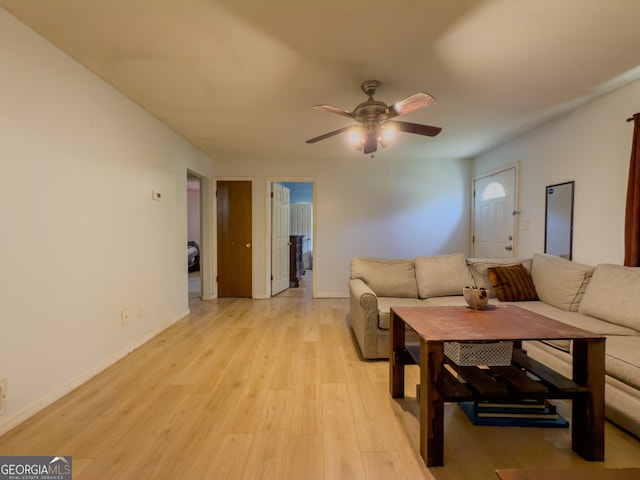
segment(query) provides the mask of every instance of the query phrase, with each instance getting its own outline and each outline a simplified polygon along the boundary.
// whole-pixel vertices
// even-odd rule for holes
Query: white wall
[[[0,434],[66,392],[188,312],[186,248],[187,236],[186,168],[210,178],[212,169],[208,158],[0,8],[0,226],[0,379],[8,380],[7,412],[0,417]],[[122,325],[121,310],[129,309],[130,323]],[[163,193],[161,202],[151,200],[152,189]],[[146,315],[138,317],[138,304],[145,303]]]
[[[608,263],[622,264],[624,257],[624,223],[626,192],[633,127],[626,119],[640,110],[640,80],[602,96],[567,115],[551,122],[477,158],[474,166],[476,174],[489,171],[499,166],[519,161],[521,166],[520,204],[521,220],[529,220],[530,229],[520,231],[520,255],[527,256],[544,250],[545,186],[575,179],[575,198],[573,260],[589,264]]]
[[[316,297],[342,297],[348,295],[349,261],[354,256],[404,257],[409,258],[447,253],[469,253],[469,195],[471,174],[469,161],[395,160],[390,158],[389,150],[373,159],[365,155],[340,159],[283,161],[255,160],[213,161],[215,174],[221,179],[249,179],[253,181],[253,236],[254,298],[268,297],[268,270],[269,250],[267,234],[268,214],[267,185],[269,178],[291,181],[298,177],[305,181],[314,178],[314,210],[316,243],[314,253],[314,271],[315,293]]]

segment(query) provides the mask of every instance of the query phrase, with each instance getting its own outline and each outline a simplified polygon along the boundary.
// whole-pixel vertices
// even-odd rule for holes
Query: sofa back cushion
[[[539,299],[548,304],[567,311],[577,311],[583,296],[594,270],[593,266],[578,263],[559,257],[546,254],[534,254],[533,259],[531,274]]]
[[[494,259],[472,258],[468,258],[467,262],[474,285],[478,288],[484,288],[490,291],[490,297],[495,298],[496,294],[491,284],[488,274],[488,267],[508,266],[522,264],[526,271],[529,273],[531,272],[532,258],[524,258]]]
[[[462,295],[462,288],[471,284],[471,280],[465,256],[462,254],[454,254],[426,257],[416,257],[415,261],[416,277],[419,297],[423,298],[438,297],[456,295]]]
[[[418,298],[418,292],[416,283],[414,263],[412,260],[376,258],[361,258],[352,258],[350,262],[351,276],[352,279],[361,279],[375,292],[377,296],[388,297],[399,297]]]
[[[596,267],[579,307],[579,312],[591,316],[613,323],[624,326],[640,331],[640,315],[638,311],[638,299],[640,295],[640,268],[628,267],[609,264],[601,264]]]

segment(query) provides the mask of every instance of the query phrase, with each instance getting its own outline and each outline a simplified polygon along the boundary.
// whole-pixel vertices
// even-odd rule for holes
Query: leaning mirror
[[[558,184],[546,186],[545,242],[545,253],[565,258],[571,260],[572,256],[573,222],[574,181]]]

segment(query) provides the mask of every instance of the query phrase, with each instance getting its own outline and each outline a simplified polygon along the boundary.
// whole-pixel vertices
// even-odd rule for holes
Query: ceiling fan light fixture
[[[356,131],[353,131],[349,133],[349,138],[352,144],[356,146],[356,147],[363,144],[364,140],[362,136],[361,133],[360,133]]]
[[[381,126],[381,133],[378,139],[381,145],[384,147],[392,141],[395,136],[395,129],[392,127]]]

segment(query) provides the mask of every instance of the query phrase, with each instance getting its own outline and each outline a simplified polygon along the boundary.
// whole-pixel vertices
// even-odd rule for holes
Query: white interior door
[[[288,188],[276,183],[272,183],[271,199],[272,209],[272,226],[271,230],[272,234],[271,285],[271,294],[276,295],[289,287],[290,247],[290,192]]]
[[[516,248],[515,242],[516,186],[516,169],[515,167],[474,180],[474,221],[473,256],[481,258],[511,258],[515,256]]]
[[[309,202],[297,202],[290,205],[290,215],[291,235],[303,235],[303,266],[306,271],[312,269],[313,231],[313,204]]]

